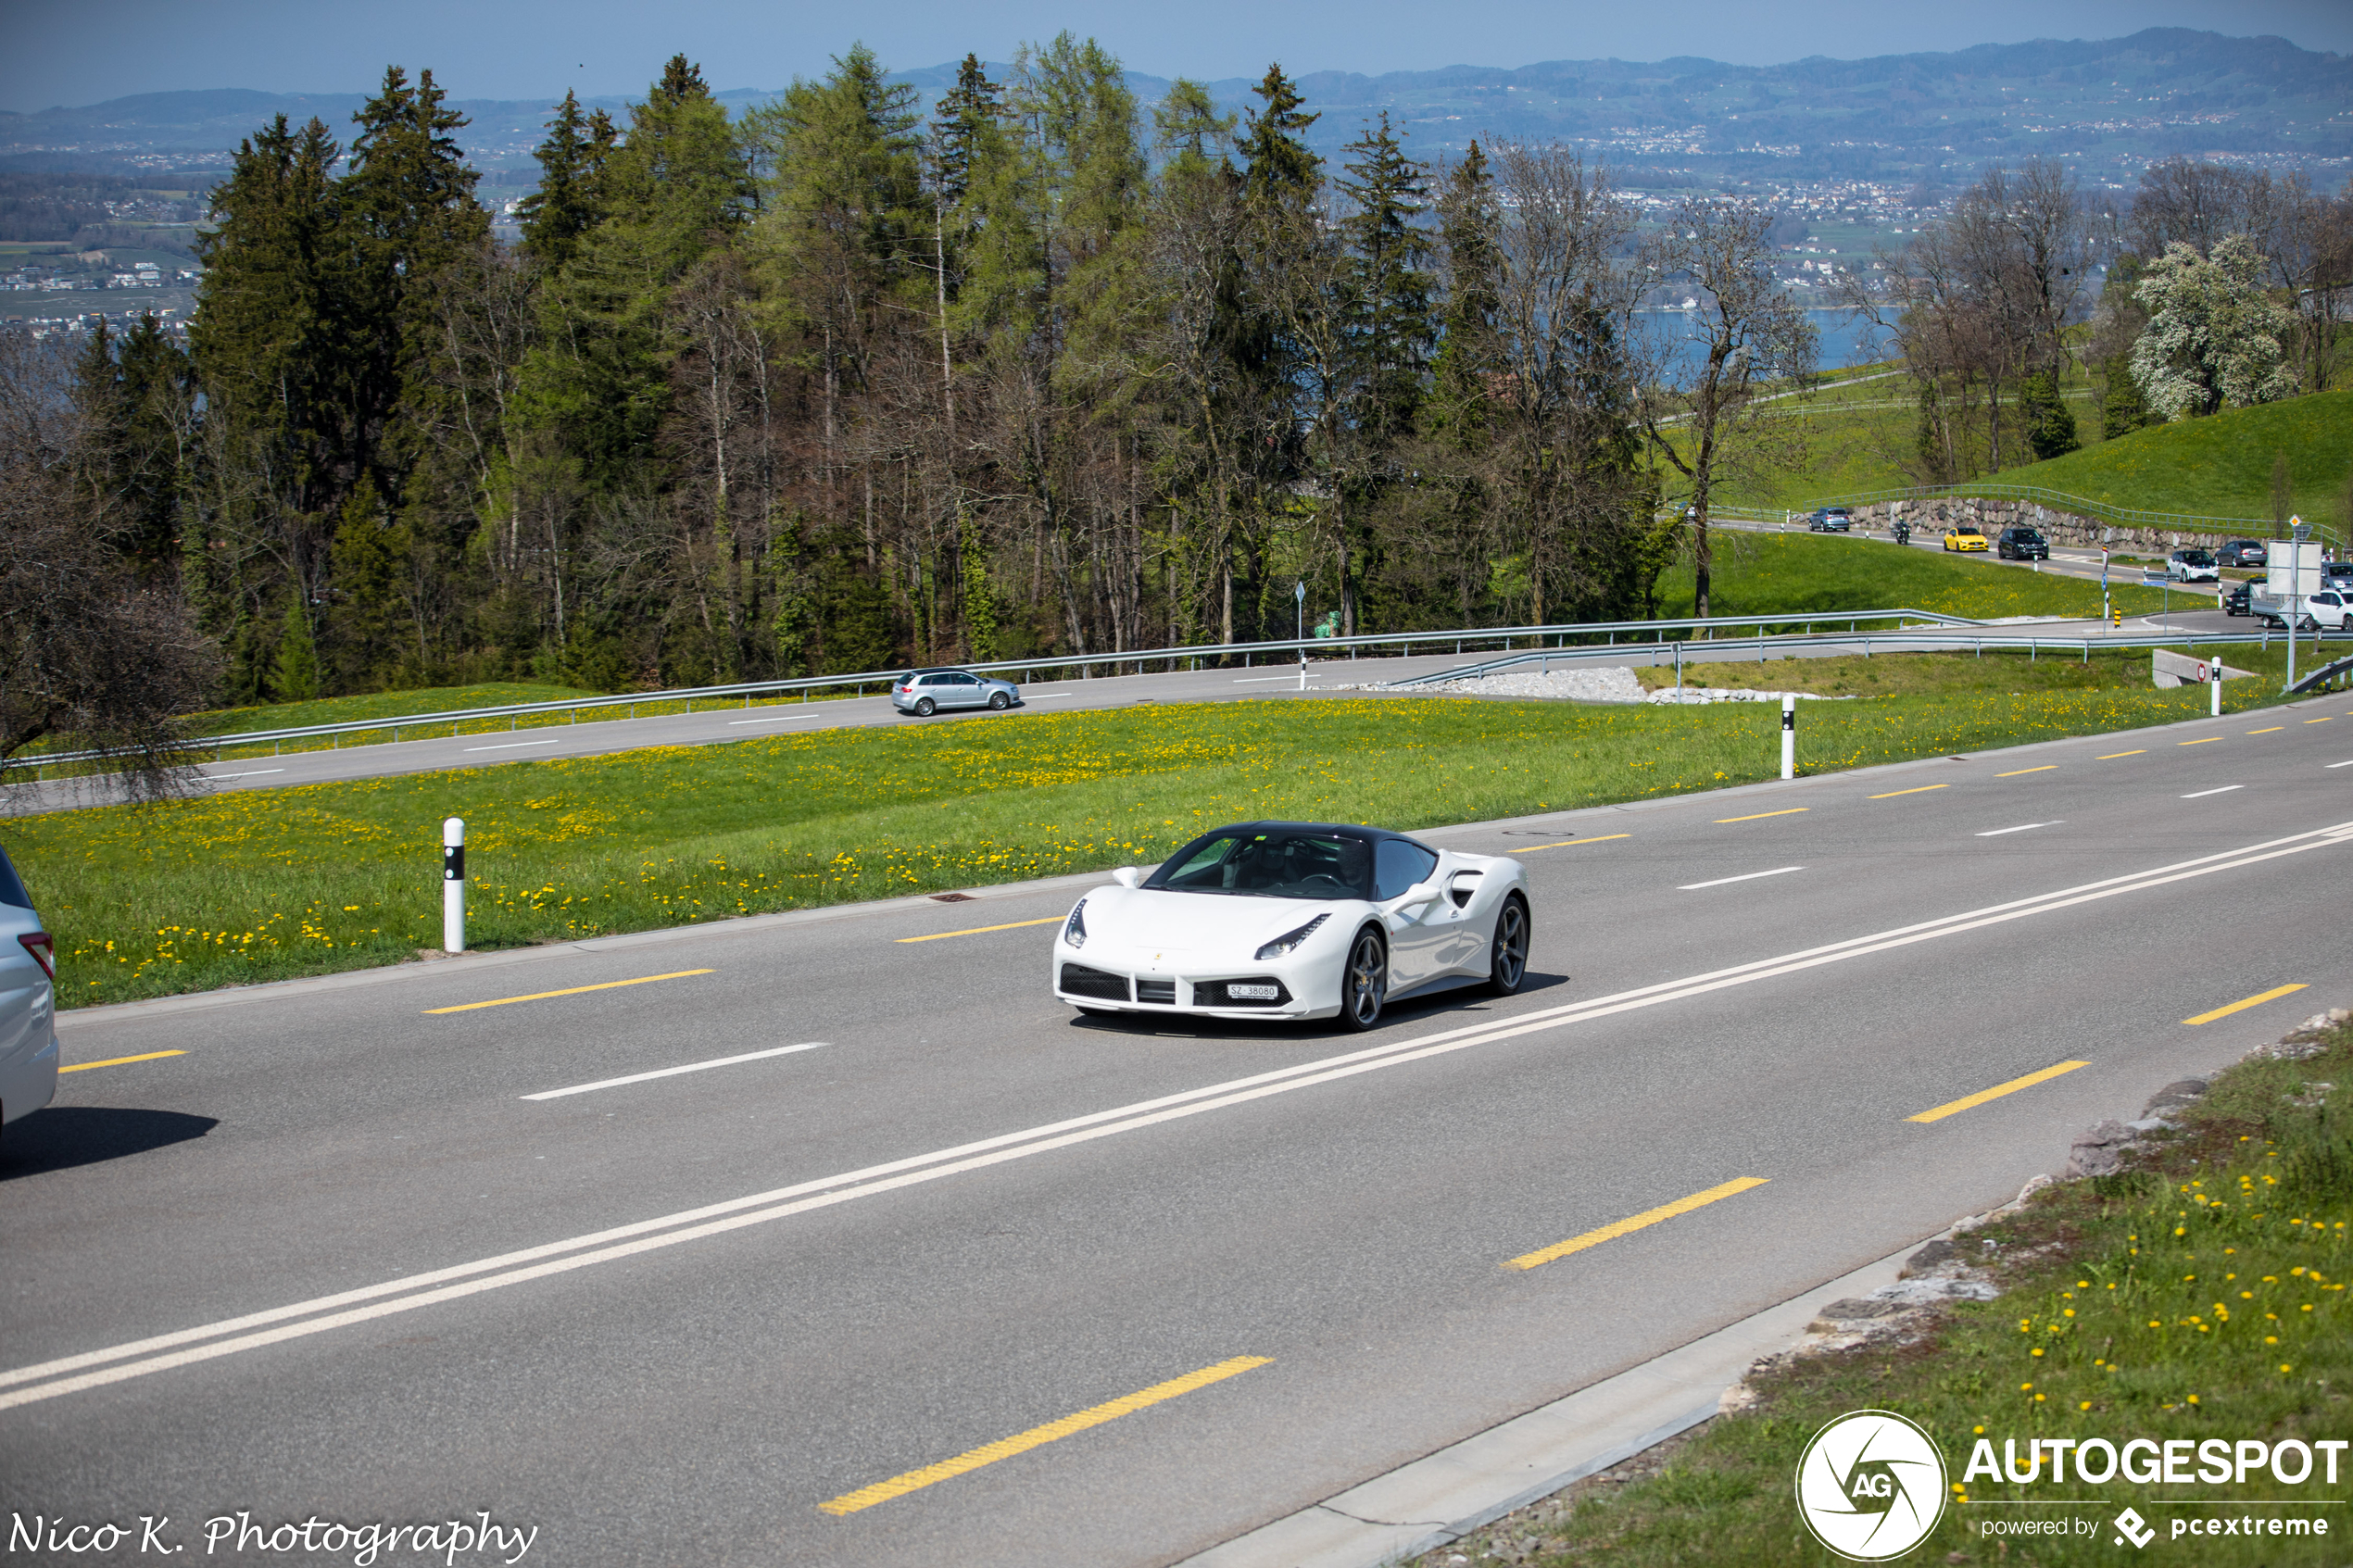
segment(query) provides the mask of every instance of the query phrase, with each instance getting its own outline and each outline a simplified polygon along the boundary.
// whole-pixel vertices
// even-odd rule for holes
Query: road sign
[[[2171,581],[2170,574],[2164,571],[2145,570],[2143,573],[2143,586],[2167,586]]]

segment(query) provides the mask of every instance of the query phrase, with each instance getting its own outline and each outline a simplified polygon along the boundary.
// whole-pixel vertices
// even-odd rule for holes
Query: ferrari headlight
[[[1073,948],[1084,947],[1087,938],[1087,930],[1083,916],[1086,900],[1082,898],[1073,909],[1067,919],[1063,935],[1063,941]]]
[[[1264,960],[1286,956],[1295,949],[1328,919],[1328,914],[1319,914],[1308,922],[1263,945],[1254,955],[1257,960]]]

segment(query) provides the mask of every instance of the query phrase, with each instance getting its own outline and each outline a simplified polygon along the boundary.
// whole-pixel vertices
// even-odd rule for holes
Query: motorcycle
[[[1893,525],[1893,537],[1899,546],[1908,545],[1911,531],[1910,524],[1900,521]]]

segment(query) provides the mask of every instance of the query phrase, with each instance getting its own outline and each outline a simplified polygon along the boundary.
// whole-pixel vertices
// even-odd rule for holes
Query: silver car
[[[898,711],[927,717],[940,710],[986,709],[1000,711],[1023,704],[1019,686],[1012,683],[954,668],[933,668],[909,671],[899,678],[890,688],[890,700]]]
[[[55,1094],[58,1073],[58,1048],[55,1032],[54,943],[32,909],[31,899],[4,850],[0,850],[0,1123],[11,1123],[49,1104]]]

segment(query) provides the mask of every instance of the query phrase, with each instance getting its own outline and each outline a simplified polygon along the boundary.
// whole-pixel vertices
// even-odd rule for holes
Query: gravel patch
[[[1681,690],[1645,691],[1631,667],[1582,666],[1550,671],[1511,671],[1473,679],[1431,683],[1407,689],[1428,692],[1444,692],[1484,696],[1625,703],[1692,704],[1738,701],[1779,703],[1785,695],[1809,700],[1848,700],[1852,698],[1825,698],[1811,693],[1705,687],[1687,684]],[[1391,686],[1365,684],[1339,689],[1393,690]]]

